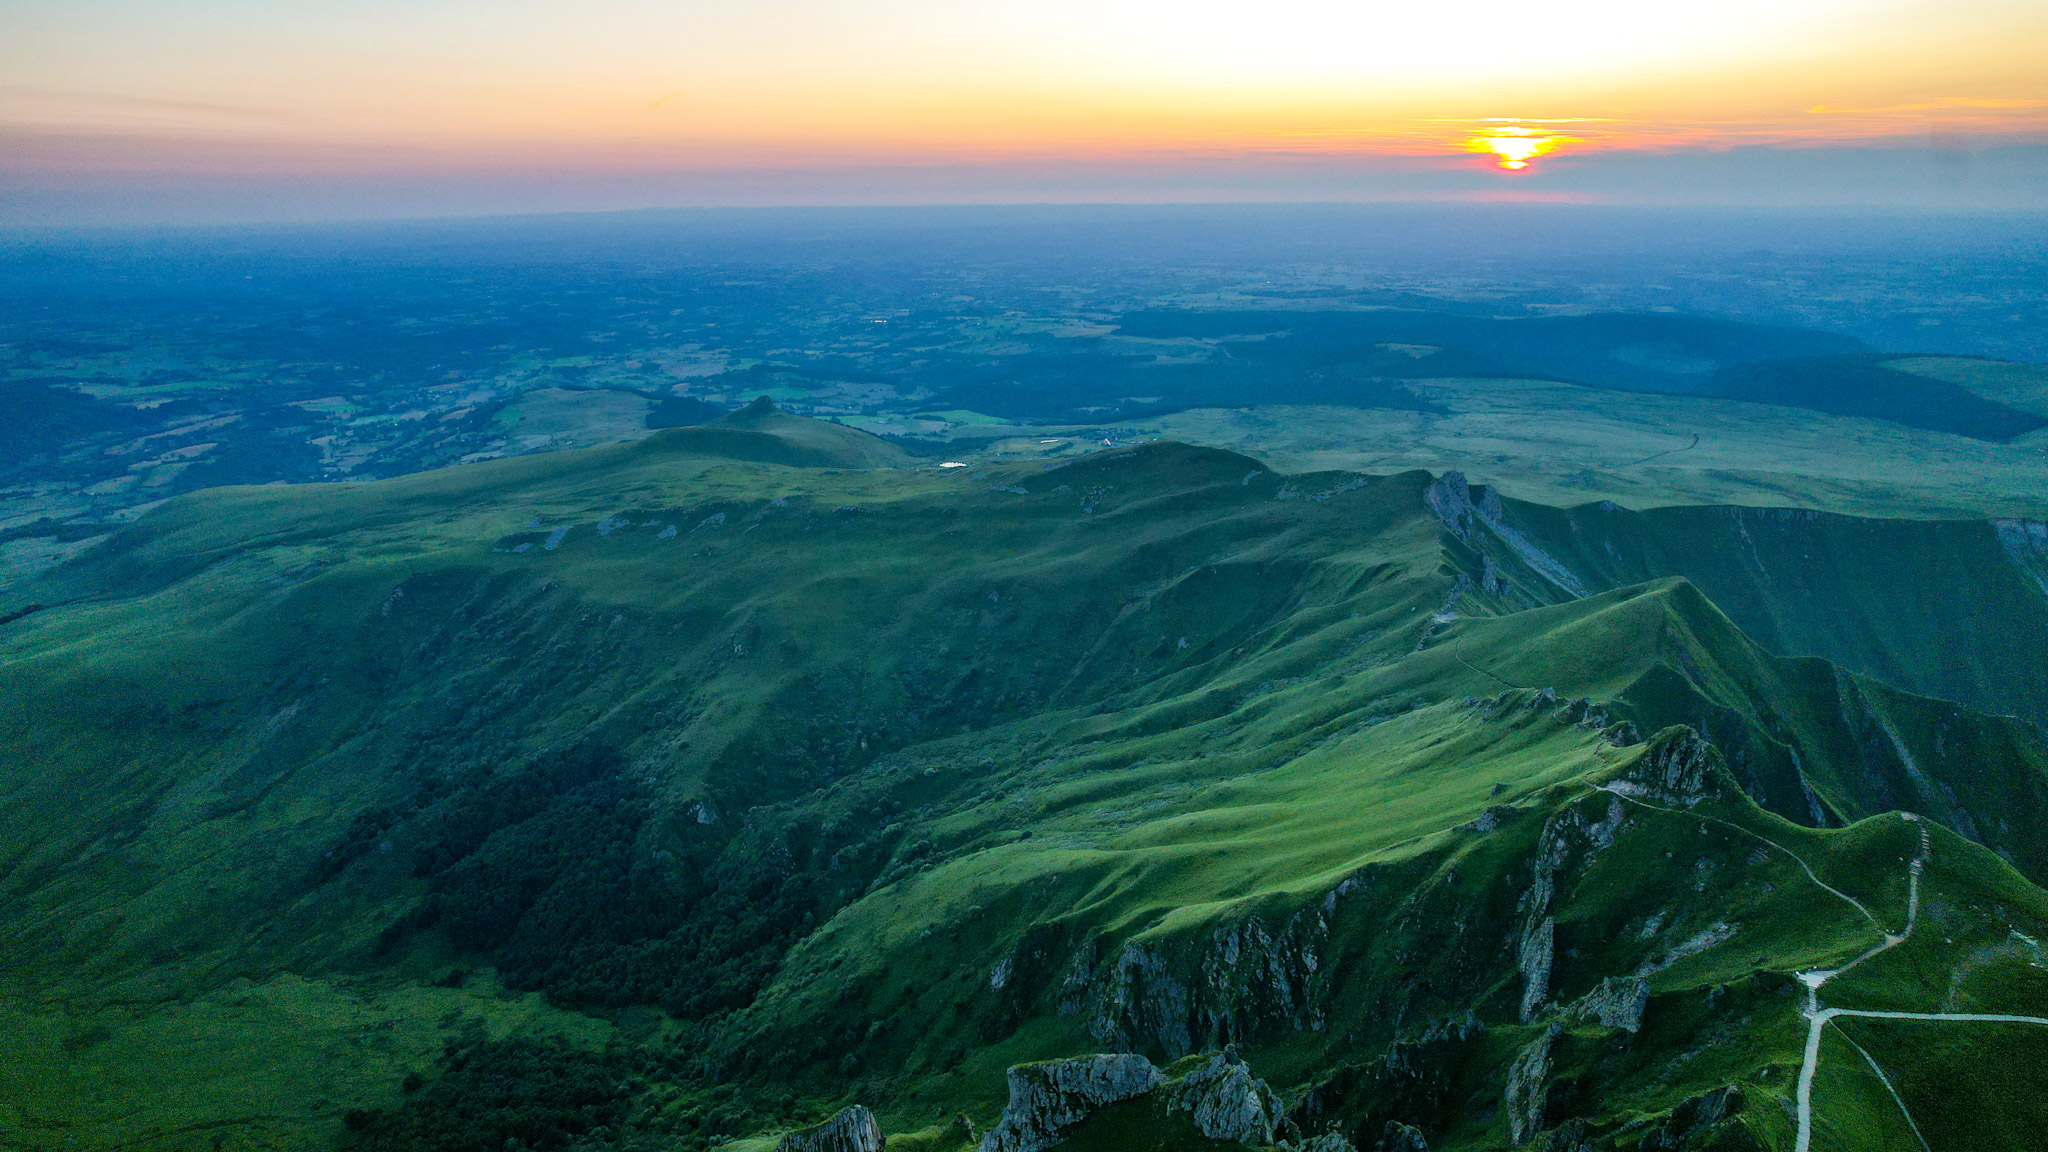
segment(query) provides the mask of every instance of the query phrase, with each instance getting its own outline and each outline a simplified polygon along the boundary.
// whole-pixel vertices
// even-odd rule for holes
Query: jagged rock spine
[[[884,1152],[884,1139],[875,1117],[866,1107],[856,1104],[842,1110],[821,1124],[784,1135],[776,1145],[776,1152]]]

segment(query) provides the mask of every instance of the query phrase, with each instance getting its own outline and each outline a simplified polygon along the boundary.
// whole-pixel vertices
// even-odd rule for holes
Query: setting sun
[[[1522,170],[1528,168],[1531,160],[1564,144],[1574,142],[1573,138],[1518,125],[1506,125],[1487,129],[1484,134],[1470,139],[1467,143],[1468,150],[1492,154],[1498,158],[1498,167],[1508,170]]]
[[[519,0],[511,13],[485,0],[390,6],[323,0],[280,6],[249,0],[21,0],[0,17],[0,221],[372,213],[731,204],[1105,200],[1369,200],[1501,192],[1608,201],[1882,199],[1900,195],[2036,206],[2048,195],[2048,75],[2038,65],[2048,6],[2000,0],[1735,0],[1709,7],[1566,0],[1543,8],[1486,0],[1451,9],[1328,0],[1038,0],[768,0],[741,6],[694,0]],[[1892,152],[1936,155],[1932,165],[1882,162]],[[1945,160],[1961,148],[1977,157],[1965,171]]]

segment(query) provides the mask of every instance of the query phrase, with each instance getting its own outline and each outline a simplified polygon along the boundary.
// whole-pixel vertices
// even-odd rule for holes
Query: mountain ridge
[[[770,1129],[856,1095],[897,1135],[939,1106],[993,1124],[1006,1065],[1099,1050],[1141,1051],[1167,1064],[1234,1043],[1302,1125],[1335,1124],[1362,1148],[1396,1120],[1442,1147],[1496,1147],[1569,1124],[1612,1141],[1735,1084],[1756,1099],[1699,1127],[1776,1148],[1800,1035],[1796,972],[1864,949],[1862,917],[1814,920],[1790,894],[1820,876],[1868,904],[1903,901],[1904,870],[1884,866],[1904,805],[1942,826],[1930,897],[1951,934],[1882,1003],[1922,1003],[1935,970],[1962,972],[1946,991],[2021,1010],[2036,1000],[2027,966],[1961,959],[2048,916],[2048,745],[2038,725],[1922,696],[1816,656],[1768,650],[1683,571],[1630,580],[1699,535],[1683,566],[1738,592],[1742,568],[1718,558],[1768,521],[1767,559],[1867,528],[1812,518],[1542,509],[1444,475],[1278,474],[1239,454],[1160,443],[1036,467],[866,468],[862,434],[757,410],[748,429],[675,429],[629,444],[310,492],[234,488],[180,498],[44,579],[45,608],[0,632],[7,830],[0,856],[0,963],[9,984],[114,1029],[163,1027],[164,1009],[113,1010],[292,980],[434,996],[477,1021],[522,992],[526,1024],[463,1041],[455,1024],[404,1050],[449,1102],[471,1067],[582,1068],[590,1036],[552,1055],[516,1045],[602,1020],[634,1082],[606,1139],[702,1144]],[[1991,526],[1916,530],[1972,550],[1929,562],[2023,620],[2034,594]],[[294,1146],[412,1132],[396,1071],[354,1090],[362,1127],[330,1110],[277,1130]],[[1654,1041],[1616,1065],[1598,1053],[1623,1030],[1566,1012],[1612,980],[1644,980]],[[1766,588],[1747,611],[1809,644],[1870,655],[1798,614],[1816,600]],[[1513,1067],[1554,1024],[1543,1082],[1577,1084],[1530,1112]],[[1681,1061],[1695,1016],[1755,1065]],[[1855,586],[1848,561],[1812,568],[1811,587]],[[1679,778],[1613,791],[1655,762]],[[2004,648],[1961,684],[1994,683]],[[1865,622],[1911,593],[1885,587]],[[1414,1044],[1420,1081],[1388,1054]],[[471,1064],[433,1064],[444,1042]]]

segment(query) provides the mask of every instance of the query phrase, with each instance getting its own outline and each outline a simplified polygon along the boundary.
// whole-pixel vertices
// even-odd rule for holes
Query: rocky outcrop
[[[1429,1152],[1427,1143],[1421,1130],[1411,1125],[1391,1120],[1386,1126],[1382,1139],[1381,1152]]]
[[[1739,1117],[1747,1104],[1740,1086],[1730,1085],[1688,1098],[1662,1117],[1625,1125],[1615,1134],[1629,1141],[1633,1148],[1663,1152],[1706,1152],[1710,1149],[1746,1148],[1753,1149],[1760,1147],[1744,1128]]]
[[[1619,798],[1610,798],[1605,813],[1597,820],[1589,819],[1578,804],[1565,807],[1546,820],[1533,861],[1531,884],[1519,903],[1523,923],[1515,941],[1517,965],[1524,981],[1520,1010],[1523,1021],[1531,1020],[1548,995],[1555,954],[1555,922],[1549,911],[1558,887],[1558,877],[1575,857],[1583,858],[1612,846],[1627,815]]]
[[[1692,728],[1678,727],[1658,732],[1649,742],[1644,754],[1630,765],[1617,783],[1624,790],[1663,803],[1690,807],[1712,791],[1716,770],[1725,771],[1719,751]]]
[[[1126,1053],[1096,1055],[1012,1067],[1008,1073],[1009,1098],[1000,1121],[985,1134],[979,1146],[980,1152],[1039,1152],[1057,1142],[1062,1131],[1102,1107],[1149,1093],[1164,1083],[1164,1075],[1144,1057]]]
[[[1517,964],[1524,981],[1523,994],[1520,1005],[1520,1018],[1529,1021],[1547,997],[1555,950],[1555,920],[1549,916],[1538,918],[1532,915],[1526,922],[1517,946]]]
[[[1588,589],[1573,571],[1506,523],[1505,511],[1498,493],[1490,487],[1472,488],[1463,474],[1452,470],[1430,484],[1423,493],[1424,501],[1453,535],[1477,547],[1482,526],[1528,568],[1571,598],[1585,597]],[[1489,591],[1506,588],[1506,580],[1497,568],[1489,573],[1495,585]]]
[[[1125,944],[1112,962],[1089,1023],[1090,1031],[1098,1041],[1159,1049],[1171,1061],[1194,1049],[1188,984],[1171,970],[1164,956],[1134,941]]]
[[[1426,487],[1423,493],[1424,502],[1452,534],[1461,539],[1469,539],[1479,518],[1472,500],[1467,478],[1460,471],[1449,471]]]
[[[1649,982],[1640,976],[1607,978],[1572,1006],[1572,1013],[1581,1018],[1597,1020],[1601,1025],[1634,1033],[1640,1029],[1649,996]]]
[[[840,1111],[824,1123],[784,1135],[776,1146],[776,1152],[883,1152],[884,1138],[874,1115],[864,1106],[854,1105]]]
[[[1188,1113],[1198,1131],[1211,1139],[1261,1145],[1273,1144],[1287,1124],[1283,1107],[1276,1093],[1262,1080],[1256,1079],[1232,1049],[1227,1049],[1171,1085],[1167,1093],[1167,1110]]]
[[[1328,918],[1346,885],[1340,885],[1318,905],[1309,906],[1281,921],[1255,916],[1223,924],[1205,936],[1168,944],[1127,942],[1106,965],[1093,963],[1094,941],[1087,942],[1071,964],[1061,990],[1063,1014],[1070,1003],[1087,1002],[1090,1032],[1103,1044],[1155,1050],[1171,1061],[1207,1047],[1232,1045],[1275,1025],[1316,1032],[1324,1025],[1321,990],[1327,979],[1320,953],[1329,935]],[[1093,983],[1083,996],[1075,996],[1077,980]]]
[[[2035,521],[2013,520],[1995,520],[1992,525],[2007,555],[2040,590],[2044,596],[2048,596],[2048,524]]]
[[[1528,1143],[1541,1131],[1551,1066],[1551,1048],[1562,1028],[1553,1022],[1534,1040],[1522,1049],[1510,1066],[1504,1094],[1503,1109],[1507,1117],[1511,1142],[1518,1146]]]

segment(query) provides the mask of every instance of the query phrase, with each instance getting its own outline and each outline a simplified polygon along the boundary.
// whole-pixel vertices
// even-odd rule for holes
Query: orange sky
[[[1542,5],[1476,0],[1461,4],[1188,0],[759,0],[751,4],[640,0],[10,0],[0,4],[0,148],[15,140],[14,169],[251,171],[507,165],[695,170],[875,164],[929,166],[1337,156],[1490,168],[1506,182],[1569,158],[1613,152],[1932,142],[1947,148],[2048,142],[2048,4],[2037,0],[1728,0],[1708,6],[1569,0]]]

